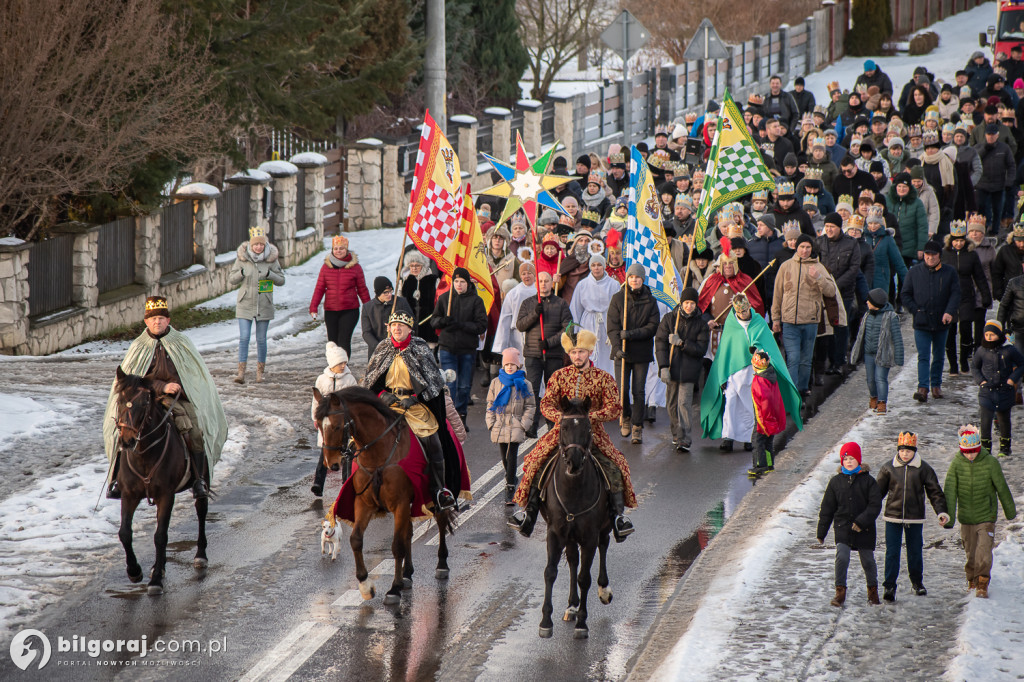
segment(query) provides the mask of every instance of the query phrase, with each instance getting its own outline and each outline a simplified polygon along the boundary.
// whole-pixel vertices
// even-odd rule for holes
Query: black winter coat
[[[418,279],[411,275],[406,276],[402,283],[400,295],[405,299],[412,309],[412,315],[415,323],[413,333],[428,342],[434,342],[438,339],[436,332],[429,320],[421,325],[424,319],[431,315],[434,309],[437,279],[435,274],[427,274]]]
[[[565,357],[561,344],[561,334],[572,320],[568,304],[562,298],[551,293],[548,297],[542,299],[543,305],[539,309],[537,296],[531,296],[522,302],[516,324],[516,329],[525,333],[525,338],[523,354],[525,357],[540,358],[553,353],[560,357]],[[543,326],[544,338],[542,343],[540,322],[541,312],[543,312]]]
[[[970,246],[956,252],[947,246],[942,252],[941,257],[942,263],[950,266],[959,274],[960,298],[958,321],[963,322],[973,322],[991,306],[992,299],[985,273],[979,257]],[[982,304],[982,309],[975,308],[975,297],[976,291],[981,294]]]
[[[834,526],[835,542],[845,544],[856,550],[874,550],[876,542],[875,521],[881,510],[881,496],[877,482],[868,472],[868,466],[865,462],[861,467],[861,471],[855,474],[846,474],[841,471],[831,478],[824,494],[820,508],[817,530],[817,538],[823,541],[827,534],[830,526]],[[855,522],[861,530],[857,533],[851,528]]]
[[[1022,274],[1022,263],[1024,263],[1024,252],[1019,251],[1011,240],[998,248],[991,265],[992,291],[994,298],[1002,299],[1009,281]]]
[[[976,350],[971,362],[971,373],[973,378],[979,385],[979,403],[982,407],[997,412],[1009,411],[1015,405],[1015,388],[1007,384],[1007,380],[1011,380],[1017,385],[1024,374],[1024,358],[1014,345],[1005,344],[995,348],[987,348],[983,345]],[[984,381],[985,385],[980,385]]]
[[[847,235],[840,233],[839,238],[834,240],[830,239],[824,234],[817,238],[816,243],[819,260],[826,268],[836,281],[836,285],[842,298],[848,299],[853,297],[861,260],[860,248],[857,241]]]
[[[1003,191],[1014,178],[1016,170],[1013,152],[1007,144],[997,140],[994,145],[989,145],[986,141],[975,146],[982,164],[982,174],[975,186],[976,189],[988,192],[996,192]]]
[[[923,523],[925,516],[925,494],[930,501],[936,516],[947,512],[947,508],[945,496],[934,469],[916,452],[914,458],[906,464],[896,456],[881,467],[877,478],[877,482],[881,496],[887,498],[882,514],[885,521],[896,523]]]
[[[847,178],[840,169],[840,173],[835,180],[831,189],[832,195],[837,201],[841,195],[850,195],[856,202],[861,192],[865,189],[869,189],[874,192],[878,192],[878,187],[870,173],[859,169],[857,171],[853,178]]]
[[[664,316],[658,326],[655,338],[655,351],[659,369],[669,367],[670,346],[669,335],[676,332],[684,344],[676,347],[672,353],[670,374],[672,381],[696,384],[699,380],[702,368],[702,360],[707,350],[710,337],[710,331],[707,325],[708,319],[697,309],[689,316],[678,307]]]
[[[616,360],[616,351],[622,349],[622,340],[626,339],[625,358],[627,363],[642,363],[654,361],[653,342],[660,320],[660,312],[656,300],[646,284],[636,291],[630,289],[626,317],[625,330],[623,326],[623,308],[627,286],[614,294],[611,298],[606,319],[608,338],[612,348],[612,358]]]
[[[997,320],[1002,324],[1004,329],[1017,333],[1024,333],[1024,275],[1018,275],[1009,281],[1003,294],[997,314]]]
[[[439,348],[458,355],[475,353],[479,342],[479,335],[486,333],[488,321],[486,309],[482,300],[473,286],[469,286],[464,294],[455,294],[449,316],[447,308],[449,296],[454,292],[448,291],[438,299],[430,322],[439,332]]]
[[[940,264],[934,271],[922,262],[910,268],[905,278],[901,296],[904,307],[912,316],[914,329],[929,331],[939,331],[946,326],[942,322],[942,316],[947,313],[955,318],[958,312],[961,299],[958,274],[951,266]]]
[[[775,219],[777,229],[781,231],[786,222],[795,220],[799,223],[801,233],[807,235],[813,239],[817,237],[817,233],[810,218],[794,200],[793,206],[787,211],[784,210],[777,204],[772,208],[771,212]]]

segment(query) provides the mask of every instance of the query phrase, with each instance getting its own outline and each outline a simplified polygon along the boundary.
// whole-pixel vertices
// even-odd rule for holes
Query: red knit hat
[[[841,447],[840,454],[840,464],[846,456],[852,456],[860,466],[862,459],[860,446],[855,442],[847,442]]]

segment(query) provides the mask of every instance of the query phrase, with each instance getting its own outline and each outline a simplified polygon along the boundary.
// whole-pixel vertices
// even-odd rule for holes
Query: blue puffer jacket
[[[894,273],[902,278],[907,272],[907,268],[893,237],[888,228],[883,227],[875,232],[870,229],[864,231],[864,240],[874,251],[874,274],[869,289],[881,288],[887,291]]]
[[[886,312],[894,312],[892,305],[888,302],[880,311],[869,311],[863,318],[863,351],[865,355],[878,355],[878,343],[882,324],[884,320],[889,319],[889,329],[892,342],[892,356],[896,366],[902,366],[904,362],[904,348],[898,316],[894,314],[887,316]]]

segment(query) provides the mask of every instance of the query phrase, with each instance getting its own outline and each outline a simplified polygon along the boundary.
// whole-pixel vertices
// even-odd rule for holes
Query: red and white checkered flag
[[[442,271],[450,273],[454,266],[444,255],[459,232],[464,203],[459,160],[453,148],[428,112],[425,116],[418,152],[407,222],[408,233],[419,250],[437,263]]]

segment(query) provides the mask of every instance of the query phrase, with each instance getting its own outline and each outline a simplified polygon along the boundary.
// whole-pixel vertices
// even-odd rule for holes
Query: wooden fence
[[[33,244],[28,269],[29,297],[29,316],[36,317],[68,307],[72,304],[73,288],[73,256],[74,234],[61,234]]]
[[[100,226],[98,236],[97,269],[98,289],[100,294],[135,283],[135,249],[136,217],[125,217]]]
[[[161,272],[168,273],[187,268],[194,263],[193,218],[193,201],[188,200],[167,206],[162,212],[161,227]]]

